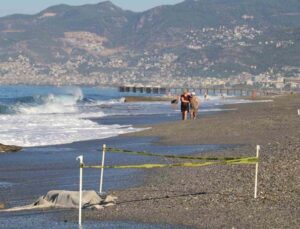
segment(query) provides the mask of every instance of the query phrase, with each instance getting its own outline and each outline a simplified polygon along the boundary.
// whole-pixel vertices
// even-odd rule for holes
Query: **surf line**
[[[208,160],[200,162],[191,162],[172,164],[152,164],[130,165],[124,165],[106,166],[104,165],[105,155],[107,149],[105,143],[102,148],[102,158],[101,165],[90,166],[84,164],[83,156],[81,155],[75,159],[80,161],[80,165],[79,167],[80,171],[79,182],[79,214],[78,223],[81,227],[82,221],[82,197],[83,169],[101,169],[100,177],[100,181],[99,194],[103,194],[102,190],[103,182],[104,168],[117,169],[148,169],[161,168],[182,167],[197,167],[213,165],[236,165],[238,164],[251,165],[255,164],[254,194],[254,198],[257,198],[258,171],[259,157],[260,147],[258,144],[256,147],[256,157],[244,157],[236,158],[229,160],[224,160],[214,161]],[[110,150],[113,148],[108,148]],[[151,154],[150,152],[146,154]],[[149,156],[151,155],[146,155]],[[171,155],[174,156],[176,155]],[[186,159],[188,158],[183,158]]]

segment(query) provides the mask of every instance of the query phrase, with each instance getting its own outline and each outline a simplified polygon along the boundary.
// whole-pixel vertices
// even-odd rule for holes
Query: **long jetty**
[[[191,92],[196,92],[194,93],[205,95],[203,94],[212,95],[226,95],[245,96],[262,95],[275,94],[279,94],[280,92],[278,91],[262,89],[237,88],[218,88],[196,87],[187,87],[183,88],[175,87],[170,87],[148,86],[135,86],[129,85],[131,86],[119,86],[119,92],[124,93],[137,93],[142,94],[173,95],[177,95],[182,93],[184,89],[186,89]]]

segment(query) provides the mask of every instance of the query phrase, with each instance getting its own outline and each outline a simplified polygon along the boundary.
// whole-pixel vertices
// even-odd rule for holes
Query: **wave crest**
[[[63,95],[57,95],[53,94],[43,95],[30,96],[18,98],[16,99],[17,103],[12,107],[10,109],[12,113],[25,114],[40,114],[63,113],[73,113],[77,111],[76,103],[82,101],[83,97],[82,91],[79,89],[71,92],[71,93]]]

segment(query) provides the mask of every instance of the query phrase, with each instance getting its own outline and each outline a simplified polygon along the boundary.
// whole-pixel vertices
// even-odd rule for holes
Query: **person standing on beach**
[[[197,118],[198,111],[200,104],[200,102],[198,98],[195,93],[196,92],[192,92],[191,94],[190,101],[190,118],[194,120],[195,119]]]
[[[187,114],[189,111],[189,106],[190,100],[189,102],[190,96],[190,95],[187,90],[184,90],[183,94],[180,97],[181,104],[182,120],[187,120]]]
[[[204,97],[205,100],[208,100],[208,96],[207,92],[205,92]]]
[[[174,98],[171,102],[171,106],[175,111],[178,107],[178,104],[180,100],[180,96],[178,95],[177,94],[176,98]]]

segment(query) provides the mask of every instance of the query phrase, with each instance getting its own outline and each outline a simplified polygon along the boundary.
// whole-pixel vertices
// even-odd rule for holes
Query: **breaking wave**
[[[28,96],[23,97],[15,98],[13,104],[8,105],[0,104],[0,114],[42,114],[65,113],[72,113],[77,112],[76,104],[83,100],[83,95],[81,91],[76,90],[73,94],[57,95],[53,94]]]
[[[63,93],[57,94],[50,93],[45,95],[38,95],[19,97],[11,99],[7,104],[0,104],[0,124],[1,128],[0,132],[1,142],[5,144],[23,146],[27,147],[34,146],[39,146],[63,144],[79,141],[83,141],[111,137],[121,134],[136,131],[131,125],[102,125],[96,121],[88,120],[91,118],[99,118],[107,115],[103,110],[109,113],[111,104],[123,103],[125,99],[113,99],[101,101],[94,98],[84,98],[82,91],[78,89],[75,90],[68,90]]]

